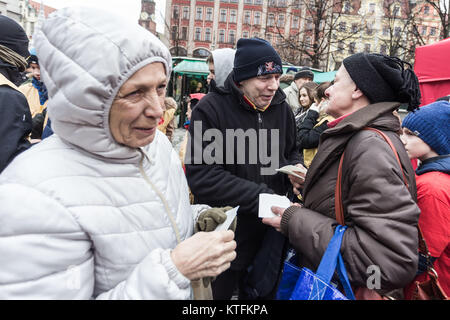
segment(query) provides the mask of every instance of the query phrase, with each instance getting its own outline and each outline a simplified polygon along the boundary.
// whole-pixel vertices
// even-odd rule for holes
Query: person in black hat
[[[295,144],[295,122],[293,112],[285,101],[286,96],[279,87],[279,79],[282,73],[282,61],[275,49],[266,40],[255,38],[247,39],[241,38],[237,43],[233,70],[228,76],[221,90],[214,89],[201,100],[193,111],[189,128],[190,138],[185,161],[187,179],[196,203],[203,203],[215,206],[239,206],[235,239],[237,243],[237,257],[231,264],[230,269],[219,276],[212,284],[214,299],[230,299],[237,288],[239,299],[273,299],[281,268],[284,252],[285,238],[273,228],[263,224],[258,215],[259,194],[264,193],[284,195],[292,186],[287,176],[274,170],[288,164],[295,165],[300,164],[300,157]],[[212,146],[215,146],[215,159],[195,158],[199,151],[201,155],[209,154]],[[210,140],[206,137],[211,134],[217,137],[211,146]],[[265,160],[263,154],[271,156]]]
[[[28,65],[31,70],[32,77],[31,82],[24,83],[18,89],[24,94],[27,99],[32,117],[32,123],[31,142],[34,143],[41,141],[43,131],[46,126],[50,126],[47,114],[48,92],[43,80],[42,82],[38,56],[35,49],[30,50],[30,56],[28,59]]]
[[[314,73],[307,67],[303,67],[295,74],[294,79],[290,86],[284,89],[284,93],[286,94],[286,100],[291,107],[295,115],[302,110],[301,106],[299,102],[299,90],[306,82],[310,82],[314,80]]]
[[[19,91],[18,87],[22,81],[21,72],[25,71],[27,64],[26,58],[29,56],[28,47],[28,39],[22,27],[13,20],[0,14],[0,144],[1,148],[0,157],[0,173],[11,162],[13,158],[30,147],[28,137],[31,131],[32,125],[31,115],[27,101],[23,94]]]
[[[417,192],[414,171],[399,135],[401,121],[392,113],[403,103],[407,104],[409,110],[417,109],[420,103],[420,96],[418,80],[410,65],[397,58],[378,54],[359,53],[346,58],[336,74],[333,85],[328,88],[325,93],[329,100],[326,112],[337,119],[328,123],[328,129],[321,134],[318,151],[309,168],[303,185],[297,184],[298,188],[303,187],[304,207],[291,206],[285,210],[281,210],[280,227],[299,254],[299,265],[316,270],[338,223],[348,225],[340,250],[344,260],[350,282],[357,295],[370,285],[370,289],[376,289],[378,293],[386,293],[392,290],[402,288],[414,278],[418,264],[418,237],[417,226],[420,210],[415,201]],[[377,266],[376,284],[371,277],[370,266]],[[341,167],[342,180],[337,183],[338,167]],[[384,136],[390,140],[396,151],[391,148]],[[343,220],[338,211],[342,204]],[[339,186],[342,193],[335,193]]]

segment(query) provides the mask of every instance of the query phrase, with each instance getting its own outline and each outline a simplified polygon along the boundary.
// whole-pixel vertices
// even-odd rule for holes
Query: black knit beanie
[[[0,14],[0,44],[12,50],[20,55],[25,58],[29,57],[28,47],[29,41],[27,36],[24,30],[17,22],[10,18]]]
[[[306,78],[311,80],[312,82],[314,79],[314,74],[309,68],[305,67],[303,67],[295,74],[294,79],[295,80],[297,80],[301,78]]]
[[[358,53],[343,59],[344,66],[357,87],[361,90],[371,103],[386,102],[390,101],[395,102],[407,103],[409,112],[419,107],[421,97],[418,80],[410,64],[395,57],[390,57],[382,54],[366,53]],[[405,64],[410,67],[405,69]]]
[[[273,47],[266,40],[258,38],[240,38],[237,43],[237,48],[234,61],[234,80],[238,82],[258,76],[277,73],[282,74],[282,62],[280,57]]]

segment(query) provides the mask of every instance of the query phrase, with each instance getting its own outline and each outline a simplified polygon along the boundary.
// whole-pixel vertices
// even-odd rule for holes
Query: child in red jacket
[[[418,205],[421,210],[419,224],[431,255],[434,269],[437,273],[439,282],[446,294],[450,297],[450,154],[450,102],[440,101],[422,107],[406,116],[402,124],[403,130],[402,140],[411,159],[418,158],[421,162],[416,171],[416,177],[418,200]],[[419,258],[419,271],[414,281],[422,282],[427,279],[426,266]],[[405,298],[410,299],[412,292],[412,285],[405,289]]]

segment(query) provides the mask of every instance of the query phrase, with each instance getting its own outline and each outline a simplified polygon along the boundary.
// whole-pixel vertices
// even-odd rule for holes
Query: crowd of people
[[[172,68],[170,51],[159,39],[139,25],[128,23],[108,12],[83,7],[58,10],[47,19],[34,37],[35,47],[30,52],[26,32],[12,19],[0,15],[0,171],[0,299],[158,299],[275,300],[288,250],[295,250],[297,266],[316,270],[338,224],[348,226],[340,249],[352,288],[359,299],[368,288],[369,268],[376,265],[380,273],[375,295],[409,299],[417,299],[417,284],[436,276],[444,295],[450,295],[450,105],[448,96],[422,107],[418,80],[409,64],[396,57],[370,53],[357,53],[345,58],[332,82],[314,83],[314,73],[307,66],[297,71],[290,86],[281,90],[282,60],[273,45],[261,38],[239,38],[235,49],[216,49],[208,59],[207,93],[202,86],[189,96],[185,137],[178,154],[172,146],[178,102],[165,94]],[[272,207],[273,218],[259,218],[259,194],[287,195],[290,207]],[[216,230],[227,218],[227,212],[238,207],[237,216],[226,230]],[[275,171],[289,164],[299,169],[296,175]],[[402,105],[409,112],[402,121],[397,112]],[[109,52],[100,59],[97,52]],[[424,240],[426,252],[418,245]],[[416,170],[412,159],[419,159]]]

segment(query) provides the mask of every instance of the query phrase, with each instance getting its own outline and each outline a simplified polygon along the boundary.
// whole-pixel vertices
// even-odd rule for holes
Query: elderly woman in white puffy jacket
[[[214,277],[228,268],[235,255],[234,233],[230,231],[199,232],[192,236],[195,216],[188,199],[188,188],[180,162],[168,139],[155,128],[163,112],[162,107],[171,67],[171,58],[168,50],[154,35],[137,25],[122,22],[120,18],[94,9],[68,8],[56,12],[47,19],[35,37],[36,47],[41,63],[41,71],[48,88],[50,99],[48,111],[55,134],[16,158],[0,176],[0,299],[193,299],[191,280],[206,277]]]

